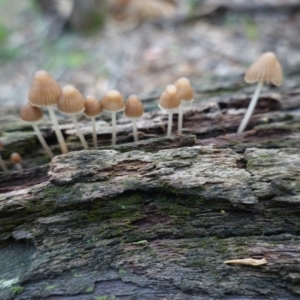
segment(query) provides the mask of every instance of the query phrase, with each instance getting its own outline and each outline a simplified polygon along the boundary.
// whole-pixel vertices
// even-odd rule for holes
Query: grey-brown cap
[[[93,96],[87,96],[85,100],[85,107],[84,114],[89,117],[95,117],[101,114],[103,110],[103,107],[102,102],[95,97]]]
[[[37,122],[42,119],[43,115],[43,113],[41,109],[39,107],[33,106],[29,103],[28,103],[21,108],[20,112],[20,116],[22,120],[29,123],[33,123]]]
[[[61,88],[54,78],[53,78],[45,71],[41,70],[35,74],[34,80],[30,88],[28,96],[30,103],[34,106],[42,107],[56,105],[59,98],[61,94]]]
[[[161,96],[159,100],[159,104],[158,104],[161,109],[167,111],[172,111],[177,109],[180,105],[180,98],[176,88],[174,85],[168,85],[165,89]]]
[[[138,97],[137,95],[133,94],[129,96],[126,102],[124,114],[127,118],[136,119],[134,118],[139,118],[143,115],[144,111],[143,105],[141,101]]]
[[[271,52],[266,52],[257,59],[247,70],[244,78],[247,83],[264,82],[273,84],[279,87],[282,83],[283,77],[282,70],[281,66],[275,54]]]
[[[189,80],[188,78],[182,77],[183,78],[179,78],[176,82],[175,85],[179,94],[181,101],[187,102],[191,103],[194,99],[194,94],[193,89]]]
[[[59,111],[65,114],[74,115],[74,114],[78,114],[84,111],[85,109],[85,100],[83,96],[79,91],[78,89],[71,85],[67,85],[62,89],[62,93],[57,105]]]
[[[15,164],[19,164],[22,160],[22,158],[20,154],[18,153],[12,153],[10,157],[11,162]]]
[[[103,109],[106,111],[112,112],[116,112],[124,110],[125,106],[124,100],[122,96],[118,91],[114,90],[109,90],[104,96],[102,100]]]

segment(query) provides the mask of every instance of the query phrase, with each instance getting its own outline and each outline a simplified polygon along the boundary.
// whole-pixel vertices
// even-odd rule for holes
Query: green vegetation
[[[116,300],[118,299],[114,296],[108,296],[102,295],[104,296],[98,296],[93,299],[95,300]]]
[[[49,285],[44,288],[48,291],[53,291],[55,289],[56,285]]]
[[[10,290],[14,295],[18,295],[22,293],[24,288],[21,286],[12,286],[10,289]]]
[[[94,291],[94,287],[92,286],[88,287],[85,291],[85,293],[92,293]]]

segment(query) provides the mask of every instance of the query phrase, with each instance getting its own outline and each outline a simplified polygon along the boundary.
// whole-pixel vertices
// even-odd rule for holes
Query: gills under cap
[[[133,118],[131,119],[139,118],[143,115],[144,111],[143,105],[141,101],[138,97],[138,96],[133,94],[128,97],[125,107],[125,109],[124,113],[127,118]]]
[[[30,104],[40,107],[56,105],[59,98],[61,94],[61,88],[54,78],[53,78],[45,71],[41,70],[35,73],[33,84],[32,84],[28,96]]]
[[[266,52],[259,57],[247,70],[244,78],[247,83],[264,82],[273,84],[277,86],[281,86],[283,78],[281,66],[275,54],[271,52]]]
[[[63,88],[61,96],[58,101],[57,106],[59,111],[65,114],[74,115],[74,114],[78,114],[84,111],[85,109],[85,101],[83,96],[79,91],[78,89],[71,85],[68,85]]]

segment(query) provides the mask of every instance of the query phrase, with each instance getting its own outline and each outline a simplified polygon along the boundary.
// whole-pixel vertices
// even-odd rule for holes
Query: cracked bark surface
[[[132,151],[123,153],[113,150],[100,150],[80,151],[54,157],[50,165],[49,180],[30,188],[7,192],[0,197],[0,219],[2,225],[0,231],[2,270],[0,280],[2,286],[14,280],[24,287],[21,294],[13,297],[11,288],[1,289],[1,299],[95,299],[100,296],[119,299],[258,299],[297,299],[300,292],[299,287],[300,270],[298,262],[300,257],[299,238],[299,174],[300,154],[297,148],[269,149],[248,149],[241,155],[230,149],[220,149],[210,146],[195,146],[154,152]],[[267,258],[267,265],[256,267],[223,264],[225,260],[244,257]]]
[[[236,79],[226,82],[217,83],[209,89],[196,87],[196,104],[185,109],[184,127],[186,135],[164,138],[168,116],[153,110],[158,92],[143,99],[148,112],[139,122],[140,142],[132,143],[130,122],[119,118],[118,143],[114,149],[110,145],[110,128],[105,118],[99,122],[98,134],[99,148],[80,152],[79,142],[67,121],[59,120],[71,151],[68,155],[57,155],[49,166],[29,127],[14,119],[8,121],[8,115],[0,115],[1,139],[5,147],[2,155],[6,160],[15,149],[24,155],[24,173],[0,174],[0,299],[104,300],[121,299],[172,300],[231,299],[298,299],[300,292],[299,202],[300,176],[299,137],[300,127],[298,110],[300,106],[298,85],[291,79],[281,94],[265,92],[260,99],[247,131],[240,136],[235,133],[243,114],[238,111],[247,107],[250,98]],[[248,257],[267,260],[267,265],[257,266],[225,265],[223,261]],[[50,124],[45,122],[42,129],[54,152],[59,153]],[[91,141],[90,124],[86,121],[82,125],[86,138]],[[233,96],[231,88],[239,86],[241,93]],[[175,117],[173,131],[177,124]]]

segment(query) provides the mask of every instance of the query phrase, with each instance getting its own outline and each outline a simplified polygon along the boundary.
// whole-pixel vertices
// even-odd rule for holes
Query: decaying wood
[[[4,158],[8,157],[11,150],[18,148],[21,154],[25,153],[24,172],[0,173],[0,299],[66,299],[70,300],[107,299],[183,300],[218,299],[298,299],[300,294],[299,241],[300,184],[299,119],[297,112],[300,106],[299,91],[295,89],[283,89],[282,94],[266,92],[260,100],[247,132],[241,135],[235,133],[250,97],[242,92],[236,95],[220,94],[211,98],[208,91],[198,90],[195,104],[185,109],[184,130],[186,135],[169,139],[165,137],[167,116],[157,111],[148,112],[139,122],[140,142],[132,143],[130,122],[119,118],[118,137],[119,144],[113,149],[110,145],[110,126],[104,119],[98,123],[99,149],[82,151],[73,129],[66,121],[62,126],[72,152],[66,155],[57,155],[49,165],[29,128],[15,121],[3,123],[1,140],[5,147]],[[223,263],[234,258],[248,258],[269,262],[261,266],[241,265],[227,265]],[[45,123],[42,128],[53,150],[59,153],[50,125]],[[82,122],[82,128],[91,143],[91,124]],[[156,104],[150,96],[145,102],[151,107]],[[175,118],[173,129],[175,132],[177,123]]]

